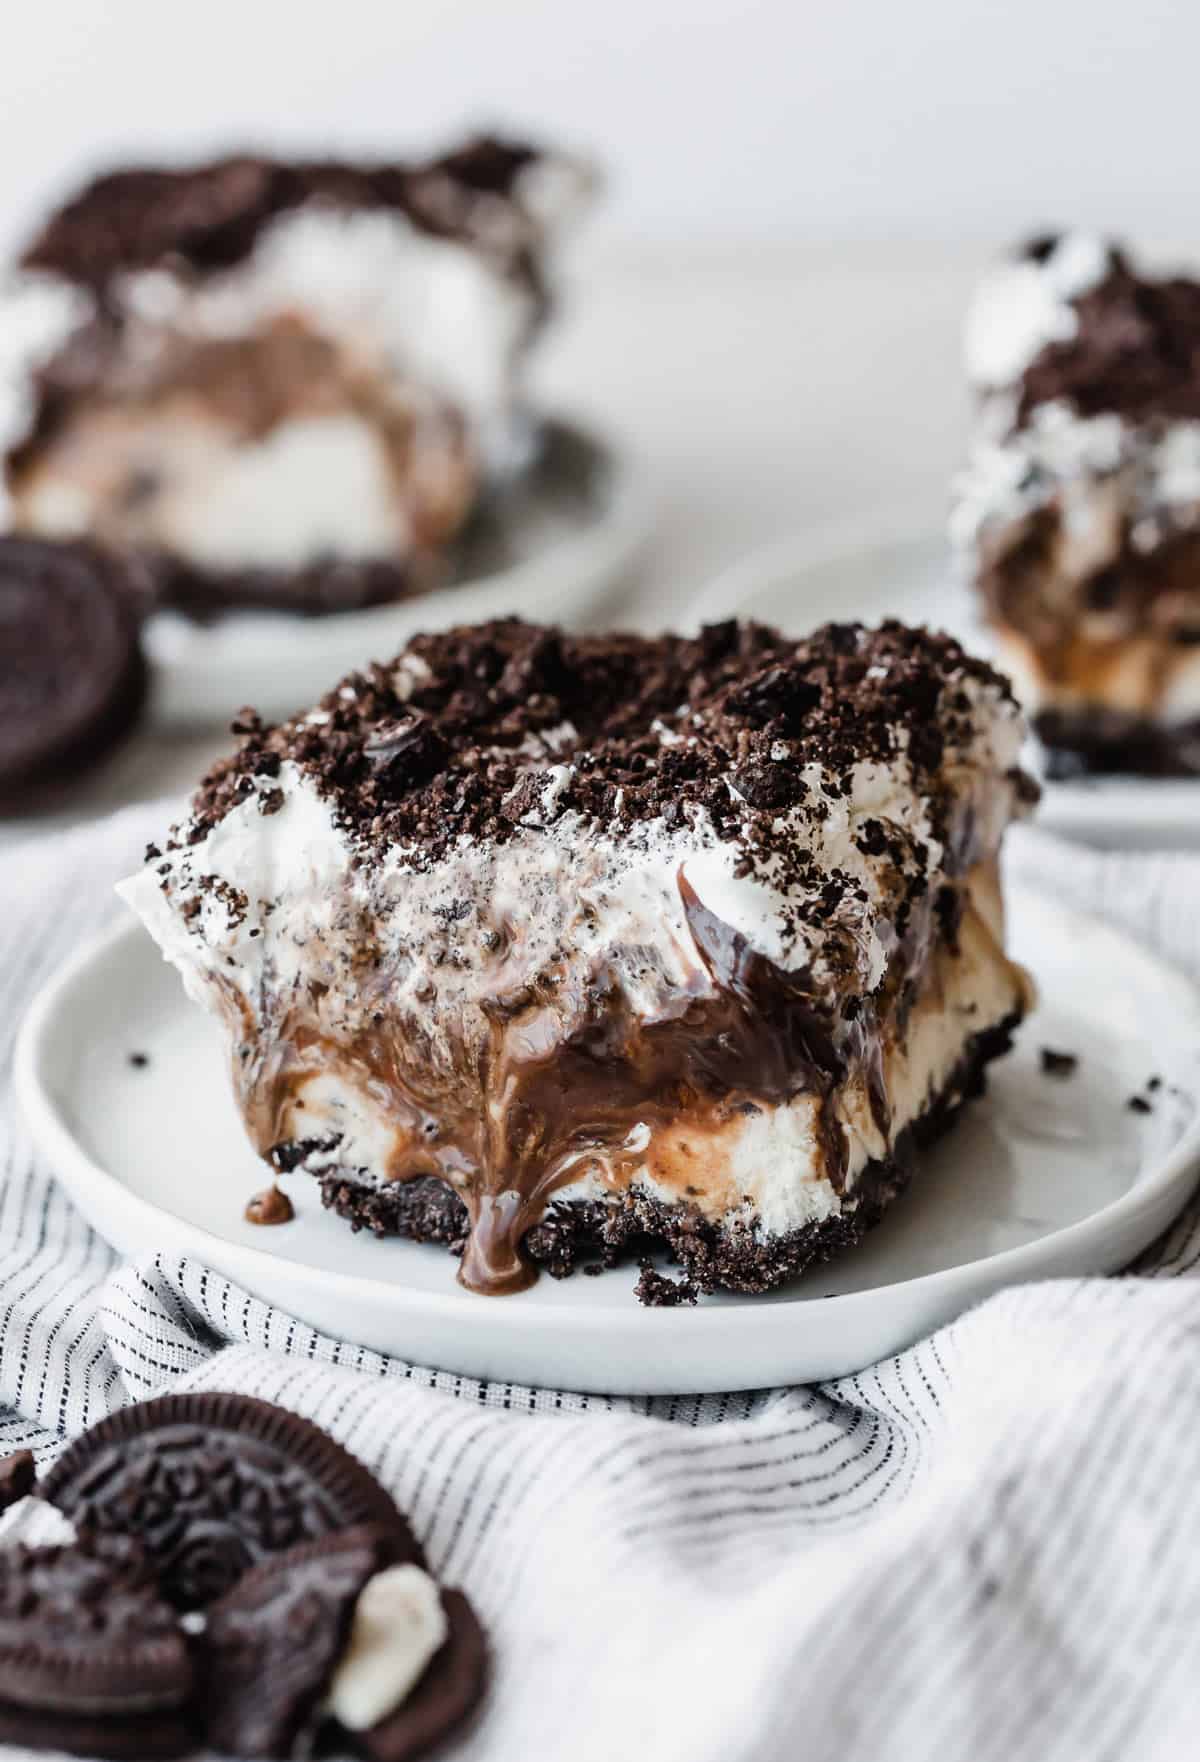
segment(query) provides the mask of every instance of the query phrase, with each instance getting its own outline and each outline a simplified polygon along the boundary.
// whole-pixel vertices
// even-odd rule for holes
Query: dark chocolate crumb
[[[640,1302],[647,1307],[673,1307],[683,1305],[694,1306],[699,1295],[696,1286],[685,1278],[675,1280],[658,1272],[650,1260],[639,1261],[640,1276],[635,1286],[635,1294]]]
[[[1040,1061],[1042,1074],[1063,1080],[1075,1073],[1079,1062],[1078,1055],[1044,1046],[1040,1049]]]
[[[1182,277],[1156,279],[1139,275],[1120,251],[1110,250],[1106,275],[1071,302],[1078,322],[1071,339],[1047,344],[1033,360],[1020,380],[1018,422],[1026,421],[1034,409],[1049,402],[1066,402],[1084,417],[1113,411],[1135,421],[1153,418],[1195,419],[1200,413],[1200,281]]]

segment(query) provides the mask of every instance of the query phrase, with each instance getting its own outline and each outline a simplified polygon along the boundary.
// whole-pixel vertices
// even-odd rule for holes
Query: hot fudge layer
[[[526,352],[547,311],[546,260],[556,233],[587,192],[590,177],[575,161],[484,139],[430,164],[378,166],[234,158],[184,171],[132,170],[101,178],[55,215],[25,254],[19,285],[1,314],[10,337],[0,413],[12,524],[52,536],[87,535],[153,562],[166,599],[196,613],[245,602],[317,611],[399,596],[428,585],[441,551],[462,526],[488,477],[512,468],[528,444],[519,383]]]
[[[763,1289],[859,1234],[905,1181],[912,1141],[974,1090],[1026,1006],[1026,979],[1005,955],[997,857],[1004,830],[1037,793],[1017,767],[1023,721],[1003,679],[948,638],[899,626],[828,625],[800,644],[760,625],[727,623],[691,638],[572,637],[512,621],[419,638],[393,664],[350,677],[309,714],[270,730],[247,718],[243,748],[205,779],[188,818],[123,889],[198,1002],[225,1021],[236,1091],[253,1144],[280,1169],[306,1169],[350,1221],[453,1242],[467,1286],[496,1293],[527,1285],[538,1262],[562,1272],[588,1251],[609,1257],[646,1236],[668,1244],[703,1288]]]
[[[996,635],[1001,658],[1060,772],[1083,769],[1200,773],[1200,283],[1181,278],[1154,280],[1139,274],[1124,255],[1086,234],[1036,240],[982,285],[967,326],[967,367],[981,404],[969,465],[956,484],[952,532]]]

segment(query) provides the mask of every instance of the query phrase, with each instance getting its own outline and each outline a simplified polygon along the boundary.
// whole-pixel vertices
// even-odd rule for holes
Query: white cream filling
[[[356,1602],[348,1644],[330,1682],[324,1709],[350,1732],[366,1731],[393,1713],[407,1698],[448,1636],[449,1627],[436,1582],[418,1566],[407,1564],[386,1569],[369,1580]]]

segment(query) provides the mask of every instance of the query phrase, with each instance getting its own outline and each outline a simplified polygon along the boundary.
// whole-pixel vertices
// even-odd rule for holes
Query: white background
[[[12,226],[84,162],[133,150],[179,153],[242,139],[389,149],[427,144],[480,117],[531,125],[596,148],[614,172],[606,228],[637,237],[998,238],[1045,220],[1079,219],[1121,228],[1185,234],[1194,224],[1200,11],[1194,0],[638,0],[206,0],[7,0],[0,70],[0,226]]]

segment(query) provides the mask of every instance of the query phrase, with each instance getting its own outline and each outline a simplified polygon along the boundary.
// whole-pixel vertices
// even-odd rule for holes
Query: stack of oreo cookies
[[[308,1755],[326,1737],[377,1762],[409,1762],[465,1720],[483,1694],[486,1663],[485,1637],[465,1595],[434,1584],[407,1521],[369,1471],[318,1428],[286,1410],[244,1396],[208,1393],[170,1396],[118,1412],[75,1441],[36,1489],[27,1453],[0,1468],[0,1504],[33,1493],[57,1507],[76,1532],[73,1545],[0,1548],[0,1742],[138,1762],[183,1756],[203,1746],[246,1758]]]

